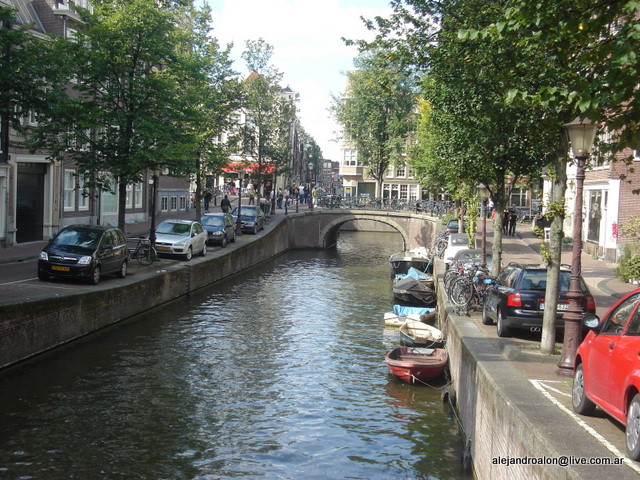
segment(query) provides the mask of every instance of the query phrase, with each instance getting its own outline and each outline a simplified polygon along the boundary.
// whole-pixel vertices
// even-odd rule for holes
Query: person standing
[[[209,212],[209,208],[211,197],[212,199],[212,194],[210,190],[208,188],[205,192],[204,197],[204,207],[205,213],[208,213]]]
[[[515,232],[517,219],[517,214],[515,208],[511,208],[509,211],[509,228],[508,235],[511,236],[515,236]]]
[[[227,195],[225,195],[220,204],[222,212],[226,213],[230,211],[231,207],[231,205],[230,200],[229,200]]]

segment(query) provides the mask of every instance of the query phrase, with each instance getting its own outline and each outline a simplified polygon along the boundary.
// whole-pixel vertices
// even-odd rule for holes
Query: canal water
[[[296,251],[277,258],[187,299],[161,308],[0,376],[0,478],[23,479],[322,479],[471,479],[462,469],[462,441],[454,413],[441,401],[442,381],[433,387],[403,384],[387,375],[383,354],[398,342],[397,331],[383,327],[383,313],[393,306],[388,255],[402,248],[401,238],[394,233],[341,233],[336,251]]]

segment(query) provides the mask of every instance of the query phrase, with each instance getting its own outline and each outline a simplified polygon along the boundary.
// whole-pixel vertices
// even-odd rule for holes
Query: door
[[[47,168],[45,164],[31,163],[18,163],[16,202],[16,243],[22,243],[43,240],[44,193],[45,177]]]

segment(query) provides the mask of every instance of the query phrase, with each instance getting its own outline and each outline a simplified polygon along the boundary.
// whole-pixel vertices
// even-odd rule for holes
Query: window
[[[345,149],[343,155],[344,155],[343,159],[344,159],[343,165],[348,166],[357,166],[357,151],[354,149]]]
[[[402,166],[397,166],[396,169],[396,177],[403,178],[406,176],[406,168],[403,164]]]
[[[139,183],[131,184],[127,185],[126,194],[126,209],[137,208],[142,208],[142,183],[138,182]]]
[[[180,201],[179,208],[181,211],[186,210],[186,196],[180,196]]]
[[[75,210],[75,170],[69,169],[65,169],[64,174],[64,211],[71,211]]]
[[[587,239],[598,243],[600,236],[600,228],[602,216],[601,207],[602,191],[600,190],[589,191],[588,203],[589,202],[588,220]]]
[[[161,211],[165,212],[168,211],[168,197],[166,196],[162,196],[161,199]]]
[[[510,199],[510,205],[515,206],[526,206],[527,190],[519,187],[514,187],[511,192]]]
[[[177,197],[175,196],[171,196],[170,199],[170,210],[172,211],[176,211],[177,209]]]
[[[88,183],[88,176],[82,175],[77,178],[78,182],[79,197],[78,202],[78,210],[85,211],[89,210],[89,190],[87,185]]]

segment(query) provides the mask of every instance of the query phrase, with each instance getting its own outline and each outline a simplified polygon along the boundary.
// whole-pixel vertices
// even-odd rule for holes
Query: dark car
[[[486,289],[485,294],[482,318],[483,324],[488,325],[495,321],[497,325],[497,334],[501,337],[508,336],[511,329],[524,329],[536,332],[541,330],[544,310],[547,273],[546,267],[541,265],[524,265],[516,263],[511,263],[501,271],[493,283]],[[568,268],[564,267],[560,270],[559,283],[559,296],[557,306],[556,328],[564,328],[563,312],[567,310],[568,304],[567,294],[569,287],[571,273]],[[581,306],[586,312],[595,313],[595,301],[581,277],[581,287],[583,295],[579,300]]]
[[[259,230],[264,229],[265,223],[265,215],[263,211],[260,207],[252,205],[242,205],[241,210],[241,231],[256,234]],[[237,221],[238,211],[238,206],[232,210],[232,215]]]
[[[42,280],[47,280],[51,277],[60,277],[84,279],[95,285],[103,274],[115,273],[119,278],[124,278],[127,273],[127,264],[129,257],[125,235],[119,228],[97,225],[72,225],[64,228],[53,238],[40,254],[38,264],[38,277]]]
[[[468,225],[466,219],[463,223],[463,232],[459,232],[459,219],[455,218],[448,220],[444,230],[449,233],[462,233],[466,232]]]
[[[576,351],[574,378],[572,389],[572,406],[578,414],[589,415],[594,414],[596,405],[602,409],[626,427],[626,448],[628,456],[635,461],[640,460],[640,393],[640,377],[638,373],[638,354],[640,347],[640,289],[629,293],[610,308],[600,321],[595,315],[585,315],[584,325],[590,330]]]
[[[224,247],[230,242],[236,242],[236,224],[231,214],[227,212],[227,213],[206,214],[202,216],[200,222],[207,232],[208,236],[207,242],[210,244],[217,245]]]

